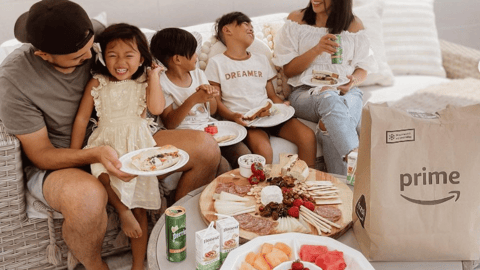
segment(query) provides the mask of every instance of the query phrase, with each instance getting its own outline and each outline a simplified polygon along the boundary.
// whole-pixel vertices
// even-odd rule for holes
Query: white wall
[[[82,5],[90,16],[94,16],[102,11],[107,11],[108,22],[128,22],[143,27],[154,29],[173,26],[182,27],[200,23],[211,22],[223,14],[235,10],[241,11],[252,17],[270,13],[287,12],[304,7],[309,0],[74,0]],[[438,32],[440,38],[462,44],[480,50],[480,0],[435,0],[435,9]],[[0,0],[0,43],[13,38],[13,29],[15,21],[23,12],[27,11],[36,0]]]
[[[142,27],[153,29],[176,26],[180,27],[209,22],[213,21],[217,18],[226,13],[233,11],[241,11],[251,17],[267,14],[283,12],[287,12],[304,7],[308,2],[308,0],[73,0],[83,6],[90,16],[94,16],[103,11],[107,12],[108,23],[127,22]],[[0,44],[5,41],[14,37],[13,30],[16,19],[30,8],[38,0],[0,0]]]
[[[480,50],[480,0],[435,0],[434,7],[438,33],[440,38]]]

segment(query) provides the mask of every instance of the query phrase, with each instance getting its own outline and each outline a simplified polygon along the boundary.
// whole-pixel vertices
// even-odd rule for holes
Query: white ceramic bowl
[[[243,177],[247,178],[251,176],[252,174],[251,168],[251,164],[255,162],[260,162],[264,167],[266,163],[266,159],[263,156],[255,154],[248,154],[246,155],[240,156],[238,159],[239,169],[240,167],[240,173]]]

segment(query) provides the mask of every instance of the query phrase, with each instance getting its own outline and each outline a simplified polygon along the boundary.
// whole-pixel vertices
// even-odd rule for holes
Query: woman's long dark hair
[[[145,72],[146,68],[152,65],[153,58],[150,52],[148,42],[145,36],[138,27],[131,25],[123,23],[119,23],[117,24],[113,24],[106,28],[98,37],[98,42],[102,50],[103,59],[106,59],[105,56],[106,47],[108,43],[117,40],[121,40],[127,43],[131,43],[135,42],[137,46],[140,53],[144,60],[142,64],[138,69],[132,76],[132,81],[138,78]],[[99,73],[110,77],[111,75],[106,66],[103,66],[100,61],[96,61],[92,67],[92,73],[94,74]]]
[[[352,10],[352,0],[332,0],[331,3],[330,10],[328,13],[328,18],[326,23],[326,27],[331,34],[340,34],[343,30],[347,30],[354,19],[354,16]],[[316,14],[313,9],[312,3],[310,1],[308,6],[302,10],[304,13],[302,20],[308,24],[314,26],[316,23]],[[327,4],[324,1],[325,9]]]

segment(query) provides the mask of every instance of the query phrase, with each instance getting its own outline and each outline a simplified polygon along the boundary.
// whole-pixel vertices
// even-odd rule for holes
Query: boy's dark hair
[[[145,71],[146,67],[151,67],[153,59],[150,53],[148,42],[145,36],[138,27],[131,25],[123,23],[119,23],[117,24],[113,24],[106,28],[98,37],[98,41],[100,45],[102,51],[102,55],[105,60],[105,55],[106,47],[108,43],[116,40],[121,40],[127,43],[131,43],[135,42],[137,46],[140,53],[144,60],[142,64],[138,69],[132,76],[133,81],[134,80],[140,77]],[[92,67],[92,73],[99,73],[108,76],[112,76],[105,65],[96,60]]]
[[[330,12],[326,23],[326,27],[331,34],[340,34],[344,30],[348,30],[351,23],[354,19],[354,16],[352,10],[352,0],[331,0]],[[309,25],[316,25],[316,14],[313,9],[312,3],[309,2],[308,6],[302,10],[304,13],[302,20],[306,22]],[[327,4],[324,1],[325,9]]]
[[[195,37],[189,32],[185,30],[177,28],[166,28],[159,31],[152,37],[150,45],[150,49],[153,56],[157,59],[167,68],[169,59],[175,55],[179,55],[191,59],[196,51],[197,45],[197,41]]]
[[[228,25],[234,22],[238,25],[239,25],[245,22],[250,23],[251,23],[251,19],[248,16],[241,12],[233,12],[226,14],[216,20],[215,25],[215,37],[219,40],[226,46],[225,42],[224,37],[222,30],[225,25]]]

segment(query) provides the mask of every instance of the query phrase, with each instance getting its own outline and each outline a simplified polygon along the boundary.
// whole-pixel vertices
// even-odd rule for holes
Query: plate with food
[[[265,236],[258,237],[231,251],[224,262],[220,270],[250,270],[254,269],[263,270],[279,270],[302,269],[307,268],[311,270],[332,269],[359,270],[374,270],[373,266],[369,262],[362,253],[332,238],[321,236],[315,236],[298,233],[285,233],[285,234]]]
[[[330,174],[308,168],[307,164],[302,160],[298,159],[298,155],[281,154],[279,164],[268,164],[264,166],[260,163],[251,166],[252,174],[247,178],[242,176],[239,169],[224,173],[215,179],[203,190],[199,200],[200,213],[203,220],[207,224],[218,219],[217,214],[232,216],[238,221],[240,229],[239,236],[244,240],[251,240],[260,236],[296,232],[337,238],[344,234],[352,225],[352,208],[353,194],[350,188],[344,183]]]
[[[316,87],[325,87],[323,86],[335,87],[340,86],[346,84],[350,81],[347,77],[343,76],[339,76],[338,74],[328,71],[320,70],[313,70],[311,75],[307,75],[302,78],[301,82],[304,84]]]
[[[246,128],[234,122],[230,121],[216,121],[201,125],[196,129],[203,130],[206,132],[211,134],[217,142],[220,147],[232,145],[242,141],[246,137],[247,133]]]
[[[119,159],[123,166],[119,169],[125,172],[134,175],[139,175],[143,176],[152,175],[162,175],[176,170],[184,166],[189,161],[189,154],[183,150],[179,149],[172,145],[165,145],[161,147],[154,147],[141,149],[134,151],[128,153],[119,158]]]
[[[295,111],[293,107],[283,104],[274,104],[271,100],[267,100],[263,105],[251,110],[243,115],[243,119],[248,125],[246,126],[261,127],[270,127],[278,125],[290,119],[294,115]]]

